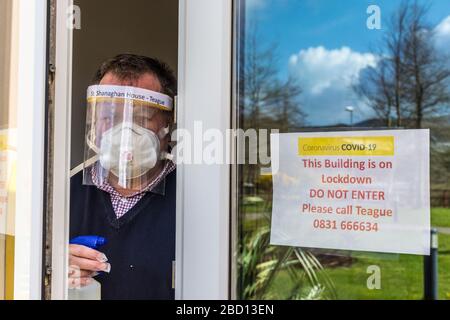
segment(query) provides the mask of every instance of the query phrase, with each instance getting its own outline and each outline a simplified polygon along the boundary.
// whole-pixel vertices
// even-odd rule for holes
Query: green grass
[[[352,252],[355,261],[350,267],[327,268],[327,272],[334,283],[338,294],[338,299],[353,299],[357,300],[364,299],[423,299],[423,257],[412,255],[388,254],[376,254]],[[450,235],[444,234],[439,234],[439,299],[450,299]],[[285,299],[289,294],[293,284],[287,272],[281,270],[276,277],[270,289],[271,296],[275,299]],[[450,227],[450,209],[434,208],[431,211],[431,225],[435,227]],[[367,285],[367,280],[369,276],[366,269],[373,264],[379,266],[381,271],[381,290],[368,290]],[[256,220],[249,223],[246,227],[253,229],[264,222]]]
[[[450,229],[450,209],[446,208],[432,208],[431,211],[431,224],[432,226],[441,227],[449,227]]]
[[[381,254],[360,253],[352,255],[358,260],[349,267],[328,268],[327,272],[334,283],[338,294],[338,299],[363,300],[372,300],[381,299],[386,300],[423,299],[423,257],[411,255]],[[439,235],[439,299],[450,299],[450,235]],[[288,296],[293,285],[287,272],[281,271],[274,281],[271,290],[275,299],[282,299]],[[367,287],[367,279],[371,275],[367,273],[367,268],[372,265],[377,265],[381,271],[381,290],[369,290]]]
[[[422,299],[423,295],[423,257],[410,255],[394,255],[390,254],[385,257],[376,258],[376,255],[361,257],[350,268],[343,268],[329,269],[328,273],[335,283],[338,289],[339,299]],[[440,235],[439,236],[439,299],[448,299],[450,292],[450,276],[449,272],[450,260],[450,235]],[[376,265],[380,267],[381,271],[381,290],[369,290],[365,284],[369,275],[366,271],[370,265]]]

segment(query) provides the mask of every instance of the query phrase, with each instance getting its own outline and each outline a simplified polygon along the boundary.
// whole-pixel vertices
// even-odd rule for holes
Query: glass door
[[[344,2],[331,0],[306,1],[236,0],[235,5],[235,55],[234,66],[235,128],[244,130],[246,135],[238,141],[237,149],[242,161],[235,167],[233,174],[232,198],[234,203],[233,245],[235,298],[243,299],[450,299],[450,228],[450,67],[448,63],[450,12],[447,1],[376,1],[354,0]],[[270,146],[268,133],[318,133],[319,137],[327,132],[347,132],[381,130],[430,129],[430,193],[432,238],[430,256],[357,250],[343,250],[298,246],[270,246],[273,199],[273,178],[268,161]],[[351,239],[356,242],[366,235],[360,232]],[[259,137],[254,145],[250,142],[252,137]]]

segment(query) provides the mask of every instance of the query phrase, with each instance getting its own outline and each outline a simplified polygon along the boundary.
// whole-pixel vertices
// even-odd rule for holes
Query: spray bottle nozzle
[[[106,244],[107,242],[105,238],[100,236],[80,236],[72,239],[71,239],[69,243],[72,244],[82,245],[93,249],[97,249]]]

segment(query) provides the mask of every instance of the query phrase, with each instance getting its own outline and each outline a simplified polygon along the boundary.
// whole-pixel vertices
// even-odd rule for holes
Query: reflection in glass
[[[14,293],[14,234],[16,179],[17,128],[16,123],[15,92],[16,88],[12,85],[15,74],[15,65],[13,62],[17,53],[15,34],[17,35],[15,14],[17,9],[17,3],[13,0],[0,1],[0,49],[0,92],[0,300],[9,299],[13,299]]]
[[[236,52],[235,63],[237,75],[237,127],[244,129],[277,129],[281,132],[324,131],[402,128],[429,128],[431,132],[431,186],[432,226],[438,227],[439,245],[439,299],[450,299],[450,181],[450,10],[444,1],[379,1],[350,0],[345,2],[329,0],[312,1],[236,0]],[[272,178],[263,165],[245,165],[237,166],[237,221],[236,230],[237,298],[246,299],[423,299],[423,257],[418,256],[269,246],[272,193]],[[380,29],[370,27],[370,19],[377,18],[367,11],[369,5],[377,5],[381,12]],[[370,277],[381,271],[380,286]],[[251,154],[253,150],[247,150],[246,155]]]

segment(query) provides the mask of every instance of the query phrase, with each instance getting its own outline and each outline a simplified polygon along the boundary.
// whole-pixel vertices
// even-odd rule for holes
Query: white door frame
[[[52,300],[58,300],[67,299],[68,252],[70,207],[70,188],[71,128],[72,93],[72,68],[73,28],[71,24],[70,14],[73,4],[73,0],[57,0],[56,9],[55,80],[54,119],[54,152],[53,165],[52,228],[52,263],[51,296]]]
[[[176,299],[229,299],[229,263],[230,165],[182,164],[177,166],[177,210]],[[231,126],[232,0],[180,0],[179,54],[178,128],[186,129],[194,137],[194,122],[201,121],[204,130],[211,128],[220,130],[224,134]]]

